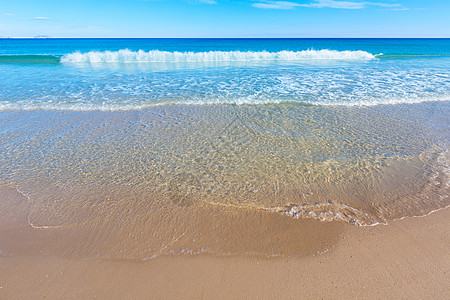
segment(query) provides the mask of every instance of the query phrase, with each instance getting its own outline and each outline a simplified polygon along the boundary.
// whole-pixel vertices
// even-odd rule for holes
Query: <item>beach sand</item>
[[[83,258],[57,255],[40,255],[31,251],[20,255],[0,257],[0,299],[203,299],[298,299],[302,298],[325,299],[360,298],[447,299],[450,292],[450,238],[449,231],[450,209],[446,208],[424,217],[411,217],[389,222],[389,224],[369,227],[360,227],[339,222],[323,223],[313,220],[296,220],[283,216],[286,220],[308,225],[304,230],[302,243],[297,244],[302,250],[296,255],[287,255],[269,258],[258,255],[238,255],[222,256],[199,254],[166,255],[145,261],[116,259]],[[10,230],[23,233],[16,236],[16,244],[32,246],[36,242],[21,224],[24,220],[16,219],[10,222]],[[312,253],[306,245],[317,239],[334,244],[320,253]],[[279,222],[279,215],[267,212],[261,221],[260,227],[265,228],[274,221]],[[321,226],[326,226],[326,231],[332,234],[324,234],[320,237],[308,236],[307,231],[320,232]],[[41,244],[52,237],[41,235]],[[53,242],[57,241],[59,235],[53,235]],[[3,229],[2,242],[7,238]],[[245,234],[238,241],[245,242]],[[290,240],[300,241],[293,235]]]
[[[449,205],[448,105],[432,103],[413,106],[397,106],[394,114],[388,107],[334,108],[292,105],[266,106],[157,107],[139,111],[115,112],[2,112],[0,122],[3,127],[0,162],[0,299],[150,299],[314,298],[418,298],[447,299],[450,291],[449,208],[421,217],[400,217],[426,214]],[[380,222],[388,225],[363,226]]]
[[[0,41],[0,195],[0,299],[449,299],[450,292],[449,215],[450,204],[450,42],[442,40],[238,39],[170,39],[8,40]]]

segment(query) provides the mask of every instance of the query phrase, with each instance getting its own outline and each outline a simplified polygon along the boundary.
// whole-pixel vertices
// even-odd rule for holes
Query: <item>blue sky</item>
[[[1,0],[0,11],[0,37],[31,37],[41,35],[56,37],[450,37],[450,0],[345,0],[296,0],[282,1],[260,0],[251,1],[215,0],[86,0],[71,1],[61,0],[17,0],[13,1]]]

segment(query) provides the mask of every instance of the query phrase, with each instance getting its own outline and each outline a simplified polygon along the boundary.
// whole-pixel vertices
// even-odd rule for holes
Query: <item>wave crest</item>
[[[210,62],[242,62],[265,61],[291,61],[314,60],[368,60],[376,58],[373,54],[361,50],[355,51],[319,50],[289,51],[270,52],[264,51],[255,52],[251,51],[244,52],[240,51],[219,51],[197,52],[173,52],[154,50],[146,52],[142,50],[134,51],[126,49],[117,51],[106,51],[102,52],[92,51],[86,53],[76,52],[64,55],[61,59],[61,63],[134,63],[138,62],[161,63],[187,63]]]

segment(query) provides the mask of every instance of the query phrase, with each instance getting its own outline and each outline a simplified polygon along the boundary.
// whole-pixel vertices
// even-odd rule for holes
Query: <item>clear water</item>
[[[260,104],[290,102],[318,105],[367,105],[422,102],[427,101],[445,101],[450,99],[450,39],[49,39],[27,39],[23,40],[3,39],[0,43],[0,109],[103,110],[128,110],[168,104]]]
[[[63,254],[145,259],[164,254],[199,253],[256,253],[271,256],[286,253],[299,254],[303,233],[309,232],[318,247],[314,251],[324,251],[323,239],[301,221],[285,217],[318,219],[326,222],[335,220],[358,225],[374,225],[405,216],[422,215],[450,205],[450,39],[80,39],[18,40],[0,40],[0,202],[6,209],[0,210],[0,234],[12,228],[8,223],[21,205],[3,200],[6,187],[26,199],[24,232],[33,227],[34,242],[24,237],[25,243],[2,243],[2,252],[12,255],[35,249],[36,253]],[[6,248],[17,244],[20,249]]]

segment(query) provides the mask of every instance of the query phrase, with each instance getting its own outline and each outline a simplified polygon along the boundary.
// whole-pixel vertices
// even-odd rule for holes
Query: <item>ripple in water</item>
[[[229,244],[211,244],[211,239],[195,246],[191,240],[200,240],[199,227],[204,229],[203,218],[211,230],[202,231],[204,236],[217,234],[219,223],[214,224],[226,211],[232,219],[236,211],[261,212],[271,211],[296,218],[329,221],[336,220],[358,225],[373,225],[404,216],[421,215],[448,205],[449,176],[448,172],[449,112],[448,102],[429,102],[418,104],[365,107],[336,107],[283,104],[260,106],[162,106],[139,111],[115,112],[1,112],[0,172],[2,184],[16,187],[30,202],[28,222],[37,228],[66,228],[81,227],[92,242],[82,243],[84,253],[143,259],[189,248],[191,252],[234,253]],[[266,255],[276,255],[267,249]]]

